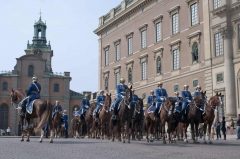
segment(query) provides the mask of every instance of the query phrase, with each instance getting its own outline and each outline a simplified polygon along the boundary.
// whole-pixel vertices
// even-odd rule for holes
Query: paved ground
[[[174,144],[168,144],[164,145],[161,141],[157,141],[153,143],[146,143],[146,141],[134,141],[130,144],[125,144],[117,142],[111,142],[107,140],[83,139],[59,139],[55,140],[53,144],[50,144],[46,138],[43,143],[39,143],[37,138],[32,138],[30,142],[20,142],[20,138],[0,138],[0,159],[97,159],[164,159],[240,159],[240,141],[232,138],[226,141],[222,140],[215,140],[212,145],[199,143],[201,144],[186,144],[182,142],[178,142]]]

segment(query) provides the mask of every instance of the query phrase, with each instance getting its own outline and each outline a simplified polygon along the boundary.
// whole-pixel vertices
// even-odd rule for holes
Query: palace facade
[[[94,31],[99,37],[99,89],[106,90],[114,94],[116,85],[121,77],[125,78],[127,83],[132,84],[135,91],[140,97],[148,96],[150,91],[156,89],[158,81],[162,81],[170,96],[174,96],[174,92],[182,90],[185,84],[189,85],[191,91],[194,91],[196,86],[200,85],[202,89],[207,91],[208,97],[212,96],[217,92],[222,92],[223,103],[219,112],[221,116],[234,117],[240,112],[240,12],[240,0],[180,0],[176,1],[162,0],[124,0],[116,7],[112,9],[106,14],[99,18],[99,27]]]

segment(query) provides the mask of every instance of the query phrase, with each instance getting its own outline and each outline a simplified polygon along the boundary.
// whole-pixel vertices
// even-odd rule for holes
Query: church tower
[[[51,61],[52,55],[53,57],[53,52],[51,49],[50,40],[47,45],[46,32],[47,26],[45,21],[45,24],[42,20],[41,16],[40,16],[38,21],[34,23],[34,35],[32,40],[32,44],[29,44],[29,40],[28,42],[26,51],[25,49],[26,55],[33,54],[37,54],[42,56],[42,58],[46,60],[46,71],[48,72],[52,72]]]

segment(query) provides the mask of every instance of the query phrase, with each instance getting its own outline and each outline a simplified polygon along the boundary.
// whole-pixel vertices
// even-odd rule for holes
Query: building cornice
[[[139,0],[135,2],[133,2],[133,4],[128,7],[126,7],[123,11],[119,13],[114,15],[113,18],[112,18],[105,23],[104,21],[102,25],[101,23],[100,26],[95,30],[94,31],[95,34],[99,35],[106,29],[117,23],[122,20],[123,20],[129,16],[130,14],[134,13],[140,9],[144,6],[152,2],[157,1],[155,0]],[[111,13],[111,11],[114,12],[114,10],[111,10],[107,15]],[[100,17],[104,19],[105,16],[102,16],[104,17]]]

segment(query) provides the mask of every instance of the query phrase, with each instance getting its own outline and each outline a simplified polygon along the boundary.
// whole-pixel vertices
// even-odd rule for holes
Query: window
[[[141,46],[142,50],[144,48],[146,48],[147,44],[147,38],[146,40],[147,36],[147,31],[146,30],[142,30],[141,33]]]
[[[120,60],[120,44],[116,44],[115,47],[115,51],[116,55],[115,60],[118,61]]]
[[[52,91],[56,92],[59,92],[59,85],[60,84],[56,83],[54,85],[54,90]]]
[[[177,84],[175,84],[173,90],[174,88],[174,92],[175,92],[179,91],[179,85]]]
[[[106,49],[105,52],[105,66],[109,65],[109,49]]]
[[[120,81],[120,72],[116,72],[115,75],[115,84],[117,85]]]
[[[155,25],[155,32],[156,36],[155,34],[156,38],[156,42],[162,41],[161,40],[162,37],[161,32],[161,22],[157,22]]]
[[[29,77],[33,77],[34,75],[34,66],[33,65],[29,65],[28,68],[28,75]]]
[[[192,59],[193,63],[196,62],[198,62],[199,57],[198,52],[198,43],[196,42],[194,42],[192,46]]]
[[[218,56],[223,55],[223,50],[224,52],[223,47],[223,40],[222,36],[220,32],[219,32],[214,35],[215,43],[215,56]]]
[[[172,15],[172,34],[175,34],[179,32],[179,15],[180,14],[176,13]]]
[[[240,24],[238,24],[238,49],[240,49]]]
[[[128,83],[132,83],[133,82],[132,77],[132,69],[130,67],[128,70]]]
[[[145,61],[141,63],[141,78],[142,80],[146,80],[147,78],[147,62]]]
[[[110,78],[106,77],[105,76],[104,85],[105,90],[108,90],[109,80],[109,79]]]
[[[180,66],[179,61],[179,49],[177,48],[178,49],[174,49],[172,55],[173,53],[173,70],[175,70],[179,69]]]
[[[198,86],[199,82],[198,80],[193,80],[193,87],[196,88],[194,87]]]
[[[8,91],[8,83],[7,82],[3,82],[2,85],[2,91]]]
[[[4,130],[8,128],[8,115],[9,109],[7,104],[3,104],[1,105],[0,106],[0,129],[4,129]]]
[[[161,73],[161,60],[160,56],[158,56],[156,62],[156,73],[159,74]]]
[[[128,37],[127,41],[128,39],[128,55],[132,54],[133,52],[133,45],[132,47],[133,43],[133,38],[132,37]]]
[[[222,0],[213,0],[213,8],[215,9],[219,8],[222,4]]]
[[[224,80],[223,73],[218,73],[216,76],[216,81],[217,83],[225,81]]]
[[[198,5],[199,4],[195,3],[190,6],[191,12],[191,26],[193,26],[197,24],[198,24]]]

